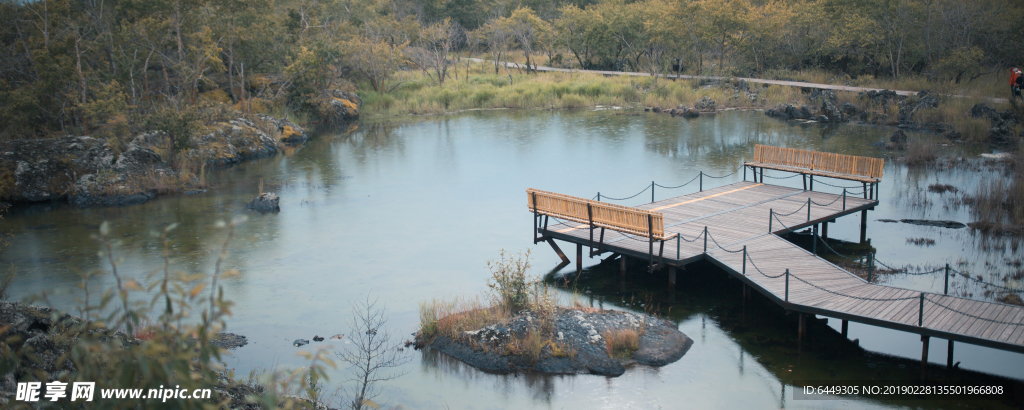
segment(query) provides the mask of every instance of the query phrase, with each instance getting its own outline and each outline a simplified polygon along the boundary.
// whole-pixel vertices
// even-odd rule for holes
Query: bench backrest
[[[655,239],[664,240],[664,221],[662,213],[618,205],[544,191],[532,189],[527,189],[529,210],[543,215],[547,215],[588,225],[592,222],[596,226],[644,237],[653,234]]]
[[[755,147],[754,162],[777,165],[797,167],[829,172],[875,178],[881,178],[883,173],[884,159],[821,152],[790,148],[756,145]]]

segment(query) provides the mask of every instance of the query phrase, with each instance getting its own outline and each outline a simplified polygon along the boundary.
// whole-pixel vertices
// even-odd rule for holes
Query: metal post
[[[785,301],[788,302],[789,288],[789,278],[790,274],[789,269],[786,269],[785,274]]]
[[[866,182],[862,182],[862,187],[863,191],[864,199],[868,199],[868,193],[867,184]]]
[[[845,187],[843,190],[842,209],[844,212],[846,208],[846,201],[847,191]]]
[[[841,330],[841,335],[845,338],[847,338],[848,334],[848,321],[844,319],[843,321],[842,319]]]
[[[532,201],[534,216],[534,236],[533,241],[535,245],[538,241],[537,237],[538,231],[538,217],[539,217],[537,209],[536,193],[532,191],[531,196]]]
[[[677,239],[677,260],[681,259],[680,258],[681,240],[681,233],[677,233],[676,237]]]
[[[919,316],[919,327],[923,326],[923,311],[925,298],[925,294],[922,292],[920,295]]]
[[[582,256],[582,244],[578,243],[577,245],[576,256],[576,268],[577,274],[581,273],[582,271],[582,265],[583,261]]]
[[[765,167],[760,167],[760,173],[759,182],[761,183],[765,183],[763,182],[764,174],[763,176],[764,168]]]
[[[655,183],[656,182],[652,181],[651,187],[652,195],[651,193],[652,197],[651,203],[652,203],[656,200],[654,200],[655,196],[654,187],[655,189]]]
[[[873,259],[874,254],[873,252],[868,254],[868,275],[867,282],[871,283],[872,279],[873,267],[874,262]]]
[[[921,373],[921,377],[923,380],[926,376],[927,363],[929,346],[930,337],[925,335],[921,335],[922,345],[922,350]]]
[[[818,224],[814,224],[812,230],[812,254],[816,255],[816,248],[818,232]]]
[[[807,221],[810,221],[811,217],[811,204],[812,202],[810,197],[808,198],[807,209]]]
[[[866,233],[867,213],[867,209],[861,210],[861,215],[860,238],[860,243],[864,243],[866,240]]]
[[[875,184],[875,195],[874,197],[876,201],[879,200],[880,188],[880,181],[877,181]]]
[[[806,174],[801,174],[802,178],[803,186],[803,190],[806,191],[807,191],[807,178]]]
[[[743,180],[746,181],[747,177],[747,167],[745,164],[743,167]]]
[[[593,258],[593,234],[594,228],[592,212],[592,207],[590,203],[587,204],[589,227],[589,241],[588,245],[589,249],[589,255]]]
[[[743,256],[742,273],[745,277],[746,275],[746,271],[747,253],[747,249],[746,245],[744,245],[743,250]]]
[[[813,175],[809,175],[809,190],[812,191],[813,191]]]
[[[600,202],[601,200],[601,195],[599,191],[597,194],[597,201]]]
[[[946,263],[945,268],[944,292],[944,295],[948,295],[948,290],[949,278],[950,268],[949,263]]]
[[[953,366],[954,342],[953,340],[948,340],[947,357],[947,368],[952,370]]]
[[[772,233],[772,224],[774,217],[773,213],[773,209],[770,208],[770,214],[769,225],[768,229],[769,233]]]
[[[649,240],[649,272],[653,274],[653,226],[652,215],[648,213]]]
[[[821,223],[821,231],[819,236],[821,239],[823,243],[827,243],[828,237],[828,227],[829,221],[826,221]]]
[[[699,177],[699,191],[702,192],[703,190],[703,173],[701,170]]]
[[[707,253],[708,230],[707,227],[707,226],[705,226],[703,236],[704,234],[704,249],[703,253]]]

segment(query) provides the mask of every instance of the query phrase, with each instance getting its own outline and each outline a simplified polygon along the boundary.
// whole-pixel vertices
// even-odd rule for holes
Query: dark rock
[[[695,118],[700,116],[700,113],[696,110],[686,107],[688,108],[684,108],[681,114],[684,118]]]
[[[319,97],[314,100],[313,111],[321,120],[328,122],[345,122],[358,119],[359,113],[359,109],[362,104],[361,99],[354,93],[338,90],[325,90]]]
[[[793,119],[810,119],[814,116],[806,105],[799,108],[796,107],[791,104],[780,103],[773,108],[765,111],[766,115],[786,120]]]
[[[694,106],[695,109],[701,111],[716,111],[716,102],[708,97],[704,95]]]
[[[907,134],[901,129],[897,129],[889,138],[890,142],[901,145],[906,144],[908,140]]]
[[[309,344],[309,340],[303,339],[297,339],[293,342],[293,346],[298,347],[300,347]]]
[[[994,109],[988,106],[984,103],[979,103],[972,107],[970,111],[971,116],[975,118],[991,118],[997,116],[998,112]]]
[[[192,195],[201,194],[207,192],[207,190],[205,189],[197,189],[195,190],[189,190],[184,192],[185,195]]]
[[[953,130],[949,132],[944,136],[948,139],[952,141],[959,141],[963,139],[963,135],[958,131]]]
[[[835,106],[832,102],[827,99],[823,99],[820,111],[820,117],[825,117],[824,122],[819,118],[819,121],[823,122],[837,123],[848,121],[847,120],[846,114]]]
[[[245,118],[238,118],[227,123],[218,123],[213,132],[190,139],[189,144],[191,148],[184,154],[188,158],[203,162],[211,166],[229,166],[239,163],[244,160],[274,156],[278,151],[278,141],[261,130],[251,121]]]
[[[959,222],[954,221],[942,220],[932,220],[910,219],[901,219],[900,222],[917,225],[924,226],[931,226],[938,227],[956,229],[960,229],[968,226],[964,224]]]
[[[858,113],[858,109],[852,103],[848,102],[847,102],[842,104],[840,108],[844,113],[851,116]]]
[[[279,202],[279,197],[274,193],[266,192],[255,197],[247,206],[250,209],[252,209],[262,213],[272,212],[276,212],[280,211]]]
[[[749,85],[747,81],[742,79],[736,84],[735,89],[738,91],[746,91],[750,89]]]
[[[247,338],[244,336],[231,333],[218,333],[209,341],[213,345],[225,349],[235,349],[244,346],[248,344]]]
[[[320,342],[324,340],[324,338],[317,335],[313,337],[313,341],[318,342]]]

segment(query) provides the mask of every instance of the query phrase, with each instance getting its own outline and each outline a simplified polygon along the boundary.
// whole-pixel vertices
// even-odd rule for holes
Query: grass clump
[[[634,352],[639,349],[639,334],[637,330],[633,329],[615,329],[604,332],[602,336],[605,340],[607,353],[610,357],[617,358],[629,357]]]

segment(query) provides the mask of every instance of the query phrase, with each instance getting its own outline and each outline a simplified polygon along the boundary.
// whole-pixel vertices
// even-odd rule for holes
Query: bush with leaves
[[[533,277],[528,277],[526,272],[530,267],[529,258],[530,250],[513,255],[501,250],[499,260],[488,261],[487,265],[492,275],[488,282],[495,304],[500,305],[515,313],[528,308],[532,297],[532,290],[537,279]]]

